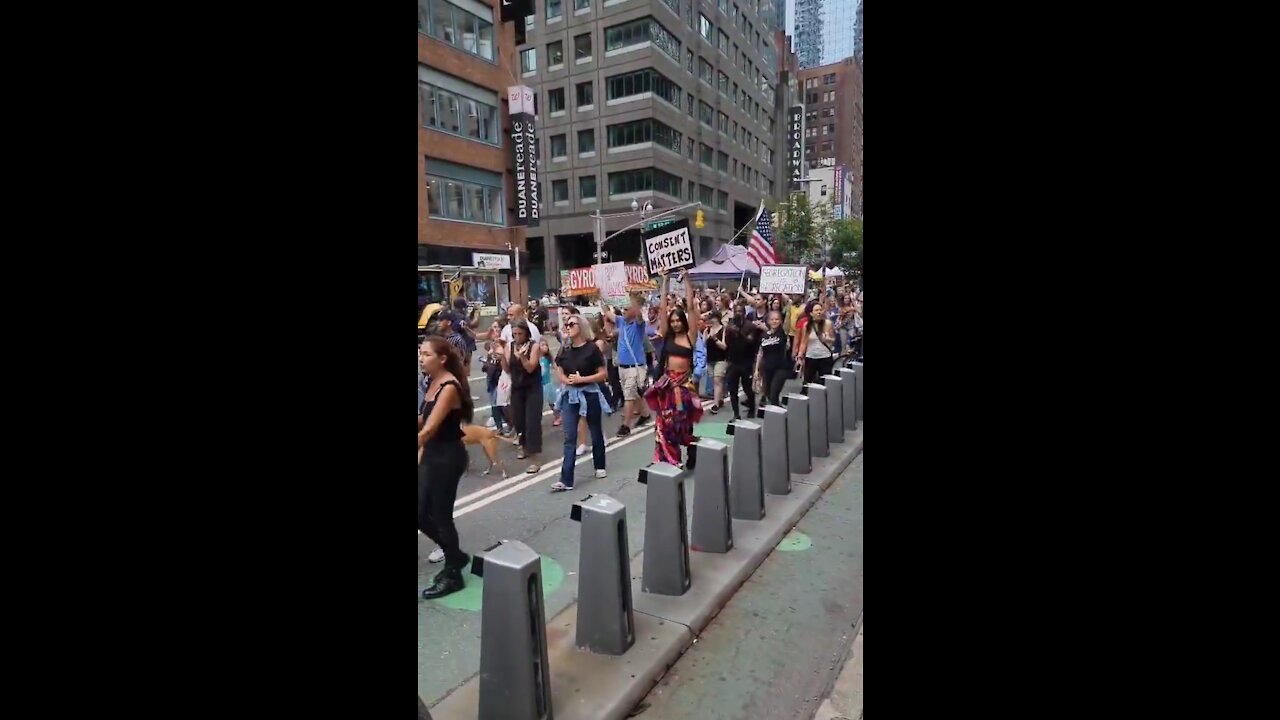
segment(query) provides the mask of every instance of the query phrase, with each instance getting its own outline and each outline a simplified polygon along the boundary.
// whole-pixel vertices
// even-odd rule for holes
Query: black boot
[[[441,598],[464,589],[465,585],[460,569],[447,567],[437,575],[432,586],[422,591],[422,598],[428,600]]]
[[[463,573],[471,559],[469,555],[463,554],[463,560],[456,565],[451,565],[446,559],[445,563],[445,567],[433,577],[433,582],[438,582],[449,572],[455,569]]]

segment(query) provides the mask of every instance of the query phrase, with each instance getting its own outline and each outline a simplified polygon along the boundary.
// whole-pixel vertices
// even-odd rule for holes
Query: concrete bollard
[[[788,393],[781,396],[787,415],[787,436],[790,472],[796,474],[809,474],[812,468],[812,449],[809,428],[809,397],[796,393]]]
[[[630,565],[625,506],[614,498],[601,494],[592,494],[575,503],[571,508],[570,519],[581,523],[576,643],[579,648],[606,655],[622,655],[633,645],[635,637],[630,575]]]
[[[828,439],[830,443],[844,443],[843,413],[843,382],[841,378],[835,375],[824,375],[822,379],[827,390],[827,421]]]
[[[471,573],[485,580],[482,604],[479,703],[478,717],[482,720],[549,720],[552,715],[550,682],[546,640],[544,599],[542,589],[540,556],[525,544],[512,540],[503,540],[473,557]]]
[[[808,413],[809,421],[809,435],[811,455],[815,458],[825,457],[829,456],[829,446],[828,435],[826,431],[827,415],[827,392],[826,387],[818,383],[807,383],[805,387],[809,401]]]
[[[791,493],[787,413],[785,408],[778,406],[769,406],[764,408],[763,431],[762,468],[765,490],[768,494],[783,495]]]
[[[729,448],[725,443],[710,438],[697,441],[699,461],[695,471],[691,546],[694,551],[716,553],[724,553],[733,548],[732,525],[729,510]],[[728,429],[732,433],[732,423]]]
[[[837,372],[842,381],[843,399],[843,420],[845,429],[850,431],[857,430],[857,372],[851,368],[840,368]]]
[[[648,593],[679,596],[684,594],[691,585],[688,531],[684,483],[688,472],[664,462],[650,464],[639,472],[638,481],[647,486],[645,529],[645,546],[643,563],[642,590]]]
[[[861,423],[864,419],[864,414],[863,410],[864,406],[864,364],[860,362],[854,362],[849,365],[854,370],[856,377],[856,418]]]
[[[737,519],[758,521],[765,517],[762,447],[762,425],[753,421],[742,420],[729,423],[728,430],[735,438],[730,486],[730,506],[733,518]]]

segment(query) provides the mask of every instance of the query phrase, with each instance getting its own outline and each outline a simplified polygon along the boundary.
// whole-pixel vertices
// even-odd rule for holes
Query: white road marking
[[[520,477],[511,478],[488,488],[481,493],[474,493],[467,498],[487,493],[514,482],[519,483],[496,494],[491,494],[459,510],[455,504],[454,518],[455,519],[544,481],[554,476],[558,476],[561,470],[559,462],[554,469],[541,472],[527,479]],[[642,430],[635,430],[628,437],[607,447],[606,451],[620,447],[644,438],[653,433],[653,428],[649,427]],[[574,462],[575,466],[592,460],[592,455],[588,453]]]

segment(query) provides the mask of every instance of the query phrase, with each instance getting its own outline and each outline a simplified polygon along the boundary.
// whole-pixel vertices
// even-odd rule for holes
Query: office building
[[[808,68],[822,64],[824,35],[823,27],[824,21],[823,0],[794,0],[793,27],[794,48],[802,68]]]
[[[863,111],[862,72],[851,56],[838,63],[803,69],[799,73],[805,99],[805,161],[810,169],[843,166],[845,182],[852,183],[850,195],[850,213],[860,216],[862,212],[863,134]]]
[[[762,198],[777,192],[779,120],[775,114],[778,78],[772,3],[749,0],[536,0],[534,14],[526,19],[526,42],[518,47],[517,79],[534,90],[540,151],[541,222],[528,230],[532,272],[541,274],[548,286],[560,286],[560,272],[595,263],[594,214],[628,212],[633,199],[640,207],[649,201],[657,211],[690,202],[702,202],[706,224],[701,230],[693,227],[694,208],[678,215],[689,219],[696,260],[704,260],[753,218]],[[639,226],[604,243],[603,261],[642,261]],[[643,220],[638,215],[608,220],[607,234]]]
[[[854,57],[860,68],[863,66],[863,0],[859,0],[856,15],[854,37]]]
[[[418,226],[419,306],[447,300],[449,279],[457,278],[468,300],[483,305],[482,315],[495,315],[499,303],[528,295],[527,283],[516,286],[512,248],[524,248],[524,228],[517,226],[512,210],[514,191],[506,94],[516,67],[514,26],[499,19],[500,0],[418,0]]]
[[[856,23],[861,0],[822,0],[822,29],[821,64],[833,64],[855,55]]]

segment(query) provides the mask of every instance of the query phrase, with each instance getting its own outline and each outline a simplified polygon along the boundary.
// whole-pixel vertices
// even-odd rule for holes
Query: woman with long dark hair
[[[832,349],[834,334],[832,325],[826,318],[825,311],[820,300],[812,300],[804,307],[804,314],[796,323],[795,345],[796,361],[803,366],[803,381],[806,385],[816,381],[819,377],[831,373],[834,362],[834,353]],[[801,391],[807,395],[807,387],[803,387]]]
[[[500,359],[505,370],[511,375],[510,419],[515,427],[520,443],[517,459],[530,459],[531,463],[525,471],[530,474],[537,473],[540,468],[539,461],[542,450],[541,411],[543,396],[540,360],[543,354],[543,344],[532,340],[526,320],[518,319],[510,323],[512,341],[509,347],[504,346]]]
[[[453,517],[458,485],[468,463],[468,455],[463,443],[461,425],[472,420],[474,409],[466,373],[460,352],[441,336],[425,337],[419,349],[419,365],[428,379],[428,386],[419,410],[418,425],[418,529],[445,551],[445,567],[422,594],[423,599],[436,599],[463,589],[464,583],[461,572],[470,558],[462,550]]]
[[[655,461],[677,465],[681,463],[681,447],[689,447],[687,468],[693,469],[696,464],[696,437],[693,433],[694,424],[701,419],[703,411],[693,375],[694,349],[697,345],[698,329],[696,324],[691,324],[684,309],[678,308],[669,310],[668,277],[664,270],[661,293],[663,299],[658,315],[658,332],[663,338],[660,364],[664,372],[645,394],[645,401],[655,413]],[[685,276],[686,296],[686,307],[696,308],[693,283]]]

